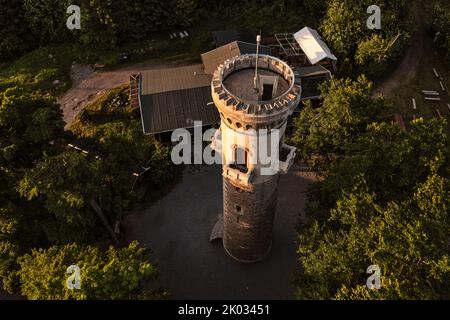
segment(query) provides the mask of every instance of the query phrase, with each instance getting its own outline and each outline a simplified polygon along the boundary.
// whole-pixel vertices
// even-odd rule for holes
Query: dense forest
[[[161,1],[153,0],[130,1],[122,0],[113,1],[105,0],[58,1],[54,0],[11,1],[1,0],[0,5],[3,9],[0,15],[0,59],[9,59],[39,46],[62,44],[70,44],[75,46],[76,50],[99,52],[134,42],[139,43],[154,37],[163,32],[170,32],[204,24],[208,27],[226,27],[205,23],[219,16],[222,22],[243,28],[260,30],[264,33],[296,31],[302,25],[309,25],[319,29],[330,46],[340,56],[340,71],[343,76],[353,76],[361,72],[371,76],[380,76],[390,63],[398,58],[406,44],[413,26],[410,16],[410,2],[405,0],[385,0],[377,2],[383,12],[383,27],[375,32],[366,28],[367,13],[365,9],[373,3],[367,0],[341,1],[337,0],[321,1],[314,0],[234,1],[178,0]],[[66,27],[67,7],[71,4],[81,6],[81,30],[70,30]]]
[[[176,179],[170,160],[170,149],[157,141],[143,136],[139,116],[132,112],[128,98],[128,87],[115,89],[88,106],[70,130],[65,130],[61,108],[56,102],[56,97],[70,87],[71,42],[75,40],[81,51],[87,48],[111,46],[133,32],[117,34],[113,21],[107,18],[109,10],[116,10],[111,1],[88,1],[79,4],[91,10],[83,15],[83,22],[91,26],[89,34],[71,34],[65,26],[67,1],[1,1],[0,6],[0,57],[9,61],[0,69],[0,281],[5,291],[32,299],[132,299],[165,298],[168,294],[162,289],[145,290],[142,286],[143,281],[153,282],[159,272],[150,261],[149,251],[134,243],[124,245],[114,227],[137,200],[134,187],[136,168],[144,165],[150,168],[142,183],[155,195],[159,189]],[[81,290],[68,290],[65,284],[67,265],[78,264],[84,276],[84,284]],[[142,6],[155,8],[156,1],[145,2]],[[155,25],[142,32],[155,32],[159,27]],[[164,22],[162,16],[154,16],[157,21]],[[72,146],[81,147],[89,153],[82,152]],[[141,12],[139,6],[129,9]],[[97,283],[105,284],[100,290]],[[61,48],[56,54],[52,49]],[[53,84],[56,78],[61,84]]]
[[[402,55],[414,30],[411,0],[377,0],[383,14],[383,26],[379,31],[365,28],[369,0],[246,0],[242,1],[172,0],[0,0],[0,284],[6,292],[33,299],[163,299],[169,296],[165,289],[144,289],[143,282],[155,283],[158,273],[147,250],[134,242],[124,245],[113,228],[137,200],[132,186],[134,165],[144,163],[151,168],[144,183],[149,190],[154,192],[176,181],[177,174],[170,160],[170,147],[142,135],[139,118],[130,108],[126,87],[112,91],[88,107],[67,131],[56,98],[70,87],[70,66],[73,59],[92,63],[124,50],[151,47],[151,59],[167,53],[177,57],[187,52],[195,55],[208,48],[211,28],[242,27],[267,33],[296,31],[305,25],[318,29],[339,60],[336,78],[323,86],[320,107],[307,104],[295,121],[295,133],[289,138],[297,147],[300,161],[307,162],[321,179],[311,187],[307,208],[309,222],[298,226],[301,272],[295,275],[298,299],[425,299],[450,298],[450,192],[448,127],[445,120],[419,118],[413,121],[407,131],[392,123],[390,116],[392,105],[387,99],[372,99],[372,82],[383,76]],[[450,4],[444,0],[434,0],[431,25],[437,49],[450,60]],[[67,265],[77,262],[86,278],[82,290],[70,291],[64,285]],[[369,291],[365,285],[366,268],[372,264],[380,265],[384,281],[381,291]],[[192,30],[192,47],[174,45],[169,50],[165,44],[171,31]],[[81,9],[81,30],[67,30],[68,5],[79,5]],[[90,150],[89,156],[71,148],[69,144],[79,144]],[[96,284],[100,282],[104,284],[101,291]]]
[[[299,251],[303,272],[296,276],[297,297],[301,299],[448,299],[450,295],[450,261],[449,257],[450,237],[449,201],[450,189],[449,163],[450,155],[447,121],[443,120],[418,118],[411,123],[408,132],[385,117],[392,106],[383,99],[372,100],[371,95],[371,83],[361,76],[357,81],[335,80],[323,88],[323,103],[320,108],[306,107],[296,121],[297,130],[292,139],[298,148],[300,158],[310,163],[313,169],[321,178],[310,189],[307,210],[309,222],[299,226]],[[366,285],[366,268],[371,265],[377,265],[381,268],[382,286],[380,290],[369,290]]]

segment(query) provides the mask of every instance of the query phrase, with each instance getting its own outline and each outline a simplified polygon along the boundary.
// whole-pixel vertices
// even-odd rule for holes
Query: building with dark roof
[[[238,56],[251,55],[256,53],[256,45],[253,36],[244,38],[245,32],[224,31],[213,33],[215,43],[224,45],[202,54],[201,58],[203,64],[174,68],[153,70],[148,70],[130,77],[130,92],[131,106],[136,109],[140,109],[144,134],[155,134],[173,131],[178,128],[194,128],[194,121],[202,121],[202,126],[208,126],[219,122],[220,118],[216,110],[213,106],[210,90],[213,73],[225,62]],[[278,43],[278,46],[272,47],[260,45],[259,50],[260,55],[272,55],[272,48],[277,47],[281,59],[286,61],[292,68],[295,74],[295,84],[303,88],[301,99],[304,100],[320,98],[319,84],[332,78],[332,73],[321,65],[330,61],[334,63],[336,59],[316,31],[309,28],[305,28],[294,34],[276,34],[273,43]],[[241,41],[236,41],[236,39],[247,39],[251,42]],[[302,59],[288,59],[293,57]]]
[[[131,88],[135,88],[135,92],[131,91],[131,105],[139,105],[142,121],[143,130],[145,134],[155,134],[172,131],[178,128],[190,128],[194,127],[194,121],[202,121],[202,126],[211,125],[219,122],[219,116],[215,108],[210,105],[212,101],[210,90],[211,82],[211,75],[204,73],[202,64],[166,69],[147,70],[137,75],[132,75],[130,79],[131,83]]]
[[[295,72],[296,78],[301,85],[302,89],[302,100],[318,99],[321,95],[320,86],[322,83],[331,79],[332,75],[330,71],[324,67],[320,65],[311,66],[295,68]]]
[[[226,45],[232,42],[236,41],[251,42],[255,41],[256,35],[255,33],[248,30],[224,30],[222,31],[216,31],[212,32],[213,42],[215,47],[218,48],[222,46]]]
[[[212,50],[200,55],[204,66],[204,72],[212,75],[213,73],[218,67],[221,64],[225,61],[234,57],[246,54],[256,54],[256,44],[240,41],[235,41],[228,44]],[[266,46],[260,46],[259,51],[260,54],[270,55],[270,48]]]

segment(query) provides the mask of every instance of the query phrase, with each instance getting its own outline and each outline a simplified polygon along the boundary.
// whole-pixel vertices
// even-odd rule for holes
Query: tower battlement
[[[300,100],[301,94],[301,88],[295,84],[295,76],[293,71],[286,63],[279,59],[268,55],[258,55],[258,74],[259,86],[256,92],[253,84],[256,62],[256,55],[241,55],[226,61],[214,72],[211,87],[212,97],[222,119],[228,126],[238,130],[255,129],[253,130],[279,128],[293,112]]]

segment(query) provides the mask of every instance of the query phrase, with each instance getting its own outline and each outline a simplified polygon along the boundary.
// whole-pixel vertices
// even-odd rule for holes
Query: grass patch
[[[10,87],[19,86],[23,87],[32,91],[39,91],[45,94],[56,96],[66,91],[71,85],[71,81],[70,74],[72,62],[76,59],[76,55],[70,47],[66,46],[60,46],[56,47],[44,47],[36,49],[24,55],[20,58],[7,65],[3,65],[0,69],[0,90],[5,90]]]
[[[450,83],[448,67],[439,63],[439,58],[437,56],[424,59],[425,61],[418,66],[415,77],[410,82],[402,84],[392,95],[391,99],[394,104],[394,111],[400,114],[408,120],[412,119],[414,113],[417,117],[432,118],[438,116],[436,110],[439,110],[442,116],[446,117],[450,117],[450,111],[447,104],[450,104],[450,97],[447,91],[442,91],[439,82],[440,81],[434,74],[432,69],[433,67],[437,69],[439,74],[443,77],[446,88],[450,88]],[[434,90],[439,92],[440,94],[441,101],[429,101],[425,100],[421,90]],[[416,100],[417,109],[413,110],[412,97]]]
[[[433,39],[434,35],[431,34],[429,24],[426,27],[428,31],[425,41],[425,48],[415,72],[415,76],[409,81],[401,84],[391,95],[391,99],[394,105],[393,113],[399,113],[408,121],[412,119],[414,115],[428,119],[438,117],[437,110],[439,110],[442,116],[446,118],[450,118],[450,111],[448,105],[450,102],[450,96],[448,91],[450,88],[450,66],[445,62],[445,57],[434,48]],[[440,92],[441,101],[431,101],[425,100],[421,90],[432,90]],[[431,21],[432,3],[424,4],[422,9],[425,17],[425,21]],[[441,79],[438,79],[433,72],[433,67],[437,70],[442,79],[446,90],[442,91],[440,84]],[[414,111],[412,101],[413,97],[416,101],[417,109]]]
[[[129,85],[123,85],[109,91],[98,98],[93,102],[85,106],[85,108],[79,113],[71,124],[70,129],[75,135],[82,136],[90,136],[89,132],[96,130],[98,126],[114,121],[119,120],[129,121],[133,119],[138,119],[138,117],[132,112],[129,100]]]

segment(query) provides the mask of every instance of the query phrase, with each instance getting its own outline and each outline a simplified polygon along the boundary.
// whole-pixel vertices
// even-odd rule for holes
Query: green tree
[[[11,168],[19,168],[31,165],[32,161],[41,157],[42,154],[52,146],[48,143],[62,136],[64,128],[64,123],[62,119],[62,112],[58,105],[51,101],[41,98],[38,93],[31,94],[20,88],[15,87],[8,89],[0,95],[0,166]]]
[[[424,181],[430,173],[429,165],[436,158],[442,157],[446,152],[448,140],[444,126],[434,119],[426,122],[417,120],[413,123],[409,132],[400,129],[400,127],[384,124],[373,124],[368,127],[367,133],[351,141],[344,147],[347,151],[345,157],[329,168],[330,172],[324,185],[329,195],[338,194],[343,190],[349,192],[356,183],[355,177],[363,175],[371,191],[375,192],[379,198],[386,201],[409,197],[413,189],[419,181]]]
[[[26,172],[18,187],[20,195],[29,201],[39,202],[39,207],[44,208],[49,215],[41,221],[40,226],[47,236],[49,243],[66,243],[74,241],[85,242],[93,241],[98,234],[97,228],[98,222],[102,223],[114,240],[115,238],[108,221],[98,204],[101,200],[99,196],[103,187],[104,176],[101,167],[102,163],[94,158],[89,158],[82,154],[74,152],[65,152],[59,155],[51,157],[46,157],[33,168]]]
[[[325,17],[322,22],[320,30],[321,29],[323,36],[336,53],[344,57],[350,56],[354,51],[355,45],[364,35],[365,28],[364,21],[362,18],[364,8],[353,3],[355,1],[348,1],[330,0],[328,6]]]
[[[19,251],[17,240],[17,231],[21,218],[20,209],[10,200],[11,194],[9,187],[11,184],[5,172],[0,169],[0,184],[2,187],[0,190],[0,285],[11,292],[13,286],[13,282],[10,277],[10,272],[13,268]]]
[[[143,0],[131,2],[127,1],[118,4],[122,7],[120,12],[124,14],[119,21],[120,25],[118,29],[120,42],[124,42],[130,39],[139,40],[147,39],[149,35],[155,32],[163,30],[172,26],[173,17],[171,17],[171,13],[168,9],[169,6],[168,1],[163,2],[156,0]]]
[[[26,51],[34,46],[34,39],[29,36],[29,31],[26,23],[23,22],[24,18],[24,11],[22,8],[22,1],[18,0],[0,0],[0,24],[0,61],[13,58],[13,57]]]
[[[443,1],[436,1],[433,7],[432,16],[431,20],[433,29],[437,33],[435,34],[437,46],[445,52],[447,56],[448,61],[450,62],[450,6],[447,2]]]
[[[323,16],[325,11],[327,7],[327,0],[303,0],[303,4],[307,11],[309,15],[310,15],[317,18]],[[293,4],[296,5],[296,3]]]
[[[199,0],[176,0],[175,5],[175,10],[176,24],[181,27],[188,27],[192,26],[196,22],[197,22],[200,16],[201,10],[201,6],[203,1]]]
[[[330,169],[329,177],[316,186],[309,209],[313,214],[310,224],[301,226],[299,236],[299,251],[303,271],[297,278],[297,298],[340,299],[431,299],[448,298],[450,294],[450,261],[449,256],[450,234],[449,204],[450,184],[447,168],[449,161],[448,139],[445,133],[445,124],[436,120],[426,121],[419,119],[411,123],[411,131],[404,131],[396,125],[386,124],[372,124],[362,136],[347,144],[347,156]],[[367,266],[378,265],[382,273],[382,289],[371,291],[365,287]]]
[[[366,10],[374,2],[367,0],[350,0],[346,1],[330,0],[327,5],[325,16],[322,20],[319,27],[325,40],[337,55],[340,61],[338,70],[341,75],[354,77],[362,71],[368,76],[378,76],[393,61],[401,55],[409,37],[409,31],[413,28],[410,2],[402,0],[381,0],[375,4],[381,8],[382,26],[381,30],[369,30],[365,24],[369,16]],[[355,69],[355,62],[360,67]]]
[[[18,256],[19,248],[18,244],[11,241],[1,240],[0,243],[0,284],[8,293],[14,293],[16,280],[14,276],[14,272],[16,265],[16,260]]]
[[[371,96],[372,84],[363,76],[356,81],[346,80],[333,80],[323,85],[322,90],[323,101],[320,108],[314,108],[310,105],[306,106],[295,120],[296,131],[292,138],[292,142],[296,145],[299,158],[310,162],[318,172],[326,172],[328,167],[338,158],[344,156],[346,151],[343,147],[347,143],[366,131],[368,124],[383,119],[385,112],[388,108],[388,103],[382,99],[373,100]]]
[[[25,10],[25,18],[32,32],[41,44],[55,44],[62,43],[71,39],[72,38],[71,31],[67,28],[66,23],[68,16],[66,12],[67,8],[72,4],[71,1],[65,0],[23,0],[23,6]]]
[[[88,47],[97,49],[102,48],[113,48],[117,43],[117,34],[119,26],[119,22],[121,12],[119,4],[123,1],[121,1],[103,0],[80,0],[82,9],[81,16],[82,29],[80,31],[79,39],[82,44]]]
[[[154,283],[157,277],[157,269],[149,260],[149,252],[143,248],[139,248],[137,242],[132,242],[128,247],[117,249],[110,247],[105,253],[93,246],[81,246],[74,243],[59,247],[52,247],[47,250],[39,249],[19,258],[20,269],[17,273],[20,283],[21,293],[29,299],[36,300],[59,300],[74,299],[78,300],[133,299],[162,299],[167,296],[163,291],[146,289],[150,283]],[[66,271],[70,265],[77,265],[81,270],[80,274],[81,286],[79,290],[71,290],[67,288],[66,281],[69,276]]]
[[[372,76],[380,76],[386,71],[387,67],[387,63],[391,57],[391,50],[392,42],[383,39],[380,35],[376,34],[369,38],[359,43],[355,56],[355,60],[357,64],[361,67],[361,71],[366,74]]]
[[[40,235],[35,227],[36,223],[32,218],[30,220],[25,214],[26,208],[20,200],[14,189],[17,178],[14,173],[4,169],[0,165],[0,259],[0,286],[3,286],[3,289],[11,293],[15,292],[17,282],[12,273],[17,268],[16,259],[22,250],[28,248],[39,241]]]

